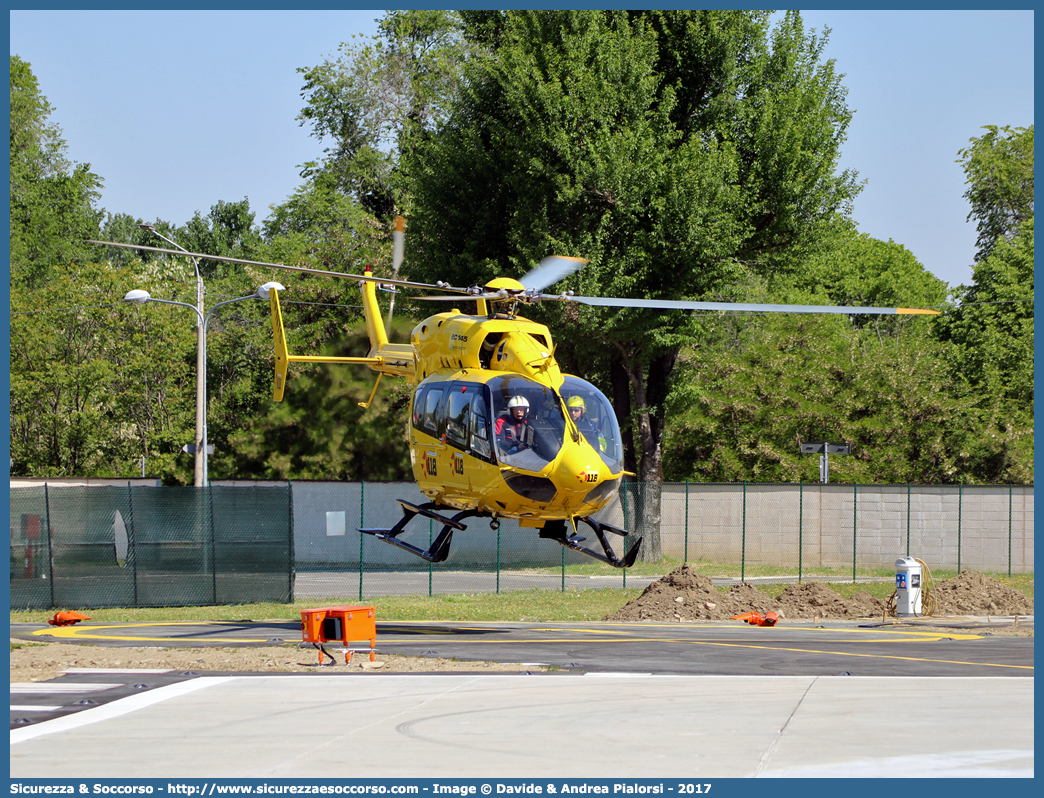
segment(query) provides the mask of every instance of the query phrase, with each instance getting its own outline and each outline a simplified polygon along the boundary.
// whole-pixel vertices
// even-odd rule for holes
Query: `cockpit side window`
[[[419,430],[423,430],[422,424],[424,415],[425,403],[425,396],[429,386],[425,385],[419,385],[414,395],[411,421],[414,428]]]
[[[450,389],[449,400],[446,423],[446,442],[455,447],[463,449],[468,448],[468,436],[470,424],[470,413],[471,403],[475,395],[474,389],[469,390],[467,386],[454,384]]]
[[[434,385],[429,387],[425,399],[425,406],[421,428],[425,433],[434,437],[439,437],[441,424],[443,420],[440,416],[439,410],[441,401],[443,396],[443,388],[439,385]]]
[[[492,448],[490,442],[490,424],[486,401],[482,393],[477,391],[471,407],[471,435],[470,448],[475,455],[487,461],[492,461]]]
[[[623,458],[622,439],[614,411],[607,399],[595,386],[574,376],[566,376],[561,390],[561,394],[573,422],[586,441],[597,453],[615,475],[623,470]]]

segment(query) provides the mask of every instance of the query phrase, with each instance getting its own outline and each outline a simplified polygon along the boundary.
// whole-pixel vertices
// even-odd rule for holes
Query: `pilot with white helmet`
[[[532,439],[528,417],[530,408],[529,401],[523,395],[513,395],[508,402],[508,416],[497,418],[495,425],[495,429],[501,449],[505,454],[514,454],[528,447]]]

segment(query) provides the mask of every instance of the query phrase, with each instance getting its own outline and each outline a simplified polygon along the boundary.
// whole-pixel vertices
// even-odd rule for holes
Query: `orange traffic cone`
[[[90,620],[91,617],[75,611],[61,611],[56,613],[54,617],[48,620],[48,624],[56,626],[63,626],[75,624],[83,620]]]
[[[749,612],[734,616],[730,619],[744,621],[752,625],[761,626],[774,626],[778,621],[778,614],[772,611],[768,611],[764,616],[756,612]]]

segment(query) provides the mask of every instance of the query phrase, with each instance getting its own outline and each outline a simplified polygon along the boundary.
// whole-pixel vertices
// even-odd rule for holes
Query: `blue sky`
[[[106,181],[100,205],[109,211],[182,224],[220,200],[235,201],[248,197],[259,222],[300,184],[299,165],[320,155],[323,145],[295,120],[302,106],[299,67],[311,67],[337,54],[339,43],[375,32],[379,11],[76,11],[10,11],[10,51],[29,62],[54,110],[51,120],[62,128],[72,160],[88,163]],[[956,162],[959,150],[987,124],[1026,127],[1034,122],[1033,11],[842,11],[803,11],[806,28],[832,28],[826,55],[837,61],[854,115],[841,166],[857,170],[866,183],[853,215],[864,233],[903,244],[931,271],[951,285],[970,282],[976,234],[967,217],[963,171]]]

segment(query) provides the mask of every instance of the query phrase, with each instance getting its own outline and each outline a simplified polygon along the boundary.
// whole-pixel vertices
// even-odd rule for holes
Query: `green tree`
[[[302,174],[306,178],[331,177],[341,191],[357,200],[367,212],[387,224],[396,212],[406,212],[409,203],[398,175],[402,155],[411,151],[447,115],[450,101],[457,95],[459,70],[469,51],[460,34],[458,12],[435,10],[386,11],[374,38],[358,44],[342,43],[338,57],[311,68],[298,69],[305,79],[301,97],[307,101],[298,118],[302,124],[310,125],[315,138],[333,140],[321,163],[307,163]]]
[[[413,480],[407,448],[403,443],[404,413],[409,401],[410,385],[384,382],[368,408],[364,409],[358,403],[368,401],[376,376],[366,367],[337,365],[295,365],[289,376],[284,402],[271,405],[269,411],[230,435],[228,471],[236,475],[272,479]],[[342,341],[326,347],[324,352],[343,356],[365,356],[370,346],[364,331],[346,335]],[[393,340],[408,340],[410,325],[401,323],[394,328]],[[271,366],[266,373],[271,385]]]
[[[857,188],[853,175],[837,172],[838,151],[850,118],[839,77],[821,56],[825,40],[805,33],[799,15],[791,12],[772,31],[763,12],[562,12],[487,13],[472,19],[471,37],[496,45],[492,56],[468,62],[466,89],[445,126],[407,161],[416,208],[411,217],[412,276],[468,284],[500,274],[519,275],[549,253],[582,255],[591,261],[569,284],[579,294],[651,298],[740,298],[741,288],[793,266],[846,213]],[[665,401],[680,347],[699,333],[698,320],[683,314],[585,307],[544,313],[557,331],[560,358],[612,375],[615,408],[625,429],[634,429],[636,445],[628,454],[643,483],[660,482]],[[647,498],[642,530],[649,542],[644,556],[658,560],[658,493]]]
[[[980,137],[971,139],[971,146],[959,151],[960,160],[967,177],[968,188],[964,195],[972,205],[967,220],[975,220],[978,232],[976,261],[985,259],[1001,237],[1011,241],[1023,222],[1033,217],[1034,201],[1034,127],[1020,128],[990,126],[984,128],[987,132]]]
[[[972,146],[960,151],[968,182],[967,196],[973,207],[968,219],[975,218],[979,234],[972,286],[960,286],[952,292],[955,306],[946,312],[936,325],[938,338],[950,345],[949,360],[960,394],[975,402],[987,437],[1003,445],[982,469],[994,480],[1032,481],[1034,371],[1033,318],[1034,248],[1033,205],[1033,128],[986,127],[987,133],[972,142]]]
[[[11,130],[10,157],[10,259],[12,280],[37,287],[55,265],[88,258],[90,249],[83,239],[96,237],[102,213],[93,207],[100,194],[102,179],[90,171],[89,164],[74,164],[68,161],[60,129],[47,120],[53,109],[42,93],[28,63],[15,54],[10,59],[10,108]]]
[[[390,259],[390,237],[381,224],[354,199],[340,191],[331,175],[323,173],[302,185],[284,202],[274,207],[262,226],[264,260],[334,271],[357,271],[368,265],[389,263]]]
[[[255,214],[250,210],[248,198],[241,201],[233,202],[217,201],[205,217],[197,211],[189,221],[177,230],[173,238],[179,245],[192,252],[242,259],[256,259],[262,242],[261,230],[254,224]],[[203,278],[221,278],[243,274],[244,270],[241,265],[200,258],[199,267]],[[157,239],[156,243],[169,249],[169,245]]]
[[[989,255],[974,267],[972,287],[962,286],[953,293],[957,304],[938,323],[938,337],[950,345],[949,356],[951,372],[957,382],[957,393],[975,402],[985,427],[985,435],[1003,445],[984,470],[991,480],[1033,482],[1034,375],[1034,225],[1031,217],[1023,222],[1011,241],[999,236]]]
[[[153,247],[170,248],[168,244],[145,229],[143,220],[124,213],[106,213],[100,229],[99,240]],[[179,271],[187,262],[182,257],[140,250],[134,250],[120,247],[96,246],[93,260],[106,261],[114,265],[127,266],[135,262],[154,270],[160,264],[176,263]],[[157,231],[168,238],[176,235],[175,226],[170,223],[157,219],[152,225]]]
[[[733,346],[698,346],[682,356],[682,374],[670,398],[671,420],[665,442],[670,479],[708,481],[818,481],[818,458],[800,454],[798,443],[811,440],[846,441],[852,445],[852,457],[831,458],[831,481],[870,483],[931,483],[1023,481],[1029,461],[1014,452],[1015,439],[991,434],[972,398],[963,396],[947,361],[945,348],[930,335],[926,318],[883,339],[872,328],[854,329],[844,320],[812,317],[763,318],[736,328],[717,331]]]
[[[55,266],[47,283],[34,290],[13,290],[11,310],[11,441],[12,473],[30,476],[133,476],[139,473],[141,456],[146,457],[149,472],[175,484],[191,479],[191,461],[179,462],[180,446],[191,439],[194,399],[194,327],[180,314],[139,312],[123,304],[122,297],[131,284],[156,290],[158,286],[128,268],[89,264]]]

